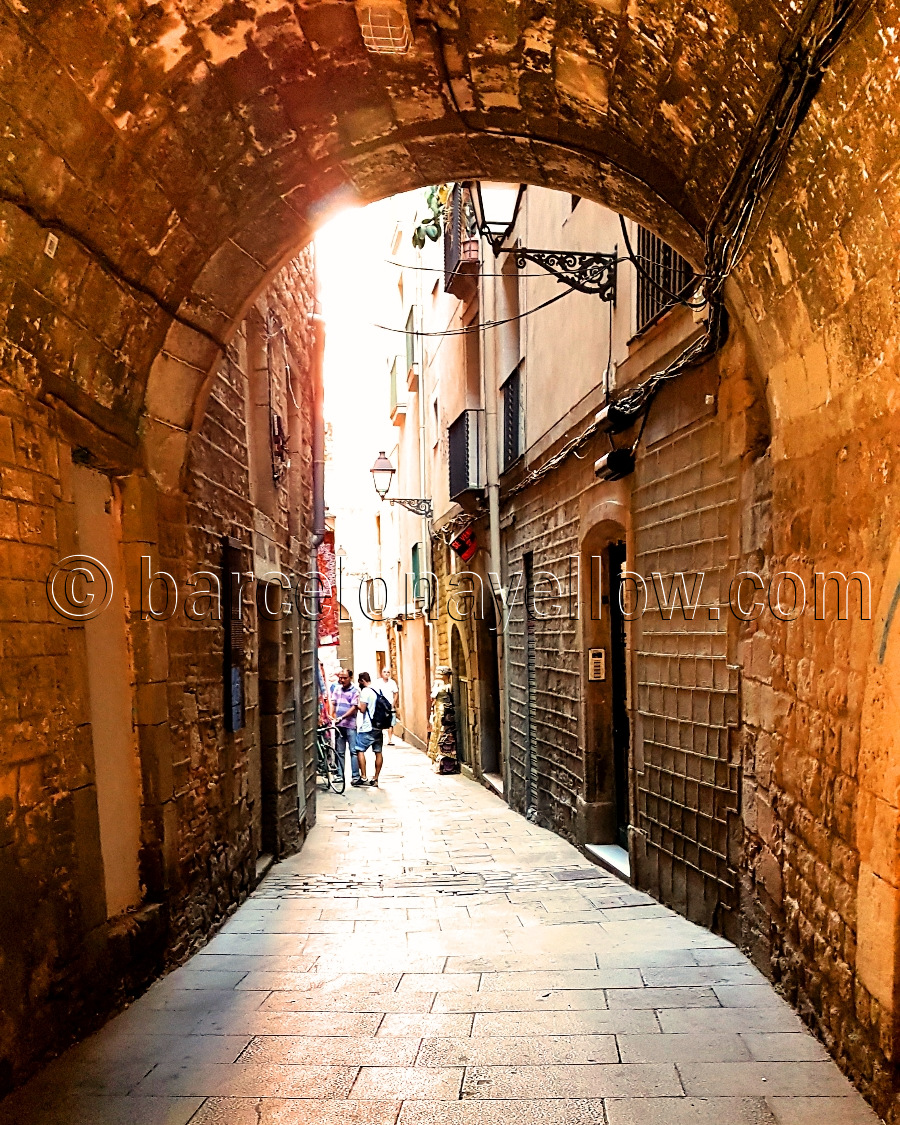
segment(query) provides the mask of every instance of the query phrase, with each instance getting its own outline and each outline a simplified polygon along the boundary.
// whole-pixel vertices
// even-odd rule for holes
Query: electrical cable
[[[830,0],[828,15],[821,18],[825,28],[812,36],[809,45],[803,41],[819,16],[822,3],[812,0],[793,44],[784,46],[780,53],[781,79],[758,116],[757,125],[727,185],[706,231],[706,271],[698,277],[709,312],[704,334],[685,348],[668,366],[613,403],[620,412],[636,415],[647,407],[634,450],[641,439],[653,398],[661,385],[715,355],[727,338],[728,318],[724,303],[724,287],[729,274],[735,269],[766,212],[792,140],[807,114],[826,68],[845,39],[861,24],[874,0],[840,0],[840,9]],[[601,429],[595,420],[578,436],[570,440],[552,458],[526,476],[505,494],[508,499],[532,486],[582,447]],[[470,125],[458,104],[449,74],[442,31],[434,23],[430,25],[439,45],[437,55],[449,98],[465,129],[490,136],[490,131]],[[666,290],[641,269],[632,250],[622,222],[631,264],[661,291]]]
[[[390,259],[384,259],[385,263],[406,270],[439,274],[446,274],[446,269],[438,267],[431,267],[407,264],[394,261]],[[518,273],[517,277],[537,279],[549,276],[542,271],[541,273]],[[481,272],[479,276],[485,278],[501,278],[509,275],[499,272]]]
[[[439,267],[430,267],[403,263],[388,259],[384,259],[385,264],[392,265],[402,269],[421,272],[427,272],[439,274],[446,274],[446,269]],[[615,260],[617,264],[629,261],[634,262],[642,261],[652,264],[654,260],[645,255],[635,254],[618,255]],[[543,271],[538,273],[530,273],[518,272],[517,277],[528,279],[539,279],[553,276]],[[478,275],[483,278],[500,278],[510,276],[503,272],[482,272]],[[702,278],[704,275],[695,275],[695,279]],[[560,251],[565,254],[568,251]]]
[[[405,328],[397,328],[376,323],[372,327],[391,332],[416,337],[441,337],[467,335],[487,329],[496,328],[523,319],[561,300],[576,291],[572,289],[567,289],[533,308],[506,319],[495,321],[481,321],[460,329],[455,329],[433,332],[427,332],[415,330],[411,331]]]

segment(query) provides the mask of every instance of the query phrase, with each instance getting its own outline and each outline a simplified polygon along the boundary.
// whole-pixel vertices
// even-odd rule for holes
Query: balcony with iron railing
[[[472,207],[468,197],[467,189],[458,183],[454,187],[445,212],[444,229],[444,290],[461,299],[467,299],[474,295],[479,267],[479,244]]]
[[[451,500],[459,500],[464,494],[480,492],[484,488],[483,425],[483,411],[479,409],[465,409],[448,428],[448,451],[449,493]]]
[[[401,425],[405,418],[408,403],[407,394],[407,356],[398,354],[394,359],[390,371],[390,416],[394,425]]]

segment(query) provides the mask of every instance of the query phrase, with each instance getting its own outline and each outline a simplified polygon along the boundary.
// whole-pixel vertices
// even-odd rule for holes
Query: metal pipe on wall
[[[316,302],[316,310],[310,318],[314,332],[310,372],[312,387],[312,520],[309,555],[310,561],[310,574],[318,575],[317,549],[325,537],[325,430],[324,407],[324,358],[326,339],[326,323]],[[303,720],[302,686],[299,678],[296,687],[297,713],[302,721],[296,725],[300,730],[300,739],[294,739],[298,776],[298,798],[309,827],[315,822],[315,805],[310,816],[306,801],[306,751],[313,755],[315,735],[319,714],[319,682],[318,637],[319,598],[315,598],[315,615],[310,619],[311,637],[310,649],[312,701],[312,713],[309,732]],[[298,628],[298,669],[302,658],[302,628]]]
[[[324,357],[326,337],[325,321],[319,311],[319,305],[316,301],[316,311],[311,318],[314,330],[311,372],[313,392],[312,447],[313,502],[312,521],[312,549],[317,549],[324,539],[325,529],[325,430],[324,407]]]
[[[509,802],[511,798],[511,778],[507,662],[507,600],[503,574],[501,546],[498,420],[499,389],[497,375],[499,359],[497,354],[498,342],[497,333],[485,330],[485,323],[496,316],[496,277],[490,278],[490,290],[486,284],[484,267],[480,265],[479,292],[483,307],[480,314],[481,332],[481,356],[482,400],[484,408],[485,431],[486,488],[488,500],[489,530],[489,560],[488,573],[497,575],[491,584],[497,605],[497,643],[498,681],[500,696],[500,728],[503,771],[504,797]],[[484,263],[486,242],[482,238],[479,262]]]

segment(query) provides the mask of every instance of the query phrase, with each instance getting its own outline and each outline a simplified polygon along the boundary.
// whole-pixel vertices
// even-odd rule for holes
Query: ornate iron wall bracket
[[[389,498],[389,504],[398,504],[414,514],[429,519],[433,519],[433,508],[432,501],[428,499],[398,498]]]
[[[594,253],[567,251],[537,250],[520,247],[506,249],[502,252],[514,254],[517,267],[522,269],[529,261],[553,275],[561,282],[580,292],[599,295],[602,301],[616,303],[617,253]]]

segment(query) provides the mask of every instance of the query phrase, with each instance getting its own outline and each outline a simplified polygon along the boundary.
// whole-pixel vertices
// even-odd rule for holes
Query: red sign
[[[476,553],[477,549],[477,542],[474,529],[470,526],[461,532],[450,544],[451,549],[455,551],[464,562],[470,561]]]
[[[317,567],[319,578],[319,604],[318,645],[323,646],[330,646],[339,644],[339,608],[336,584],[336,564],[334,532],[327,529],[323,541],[317,549]]]

